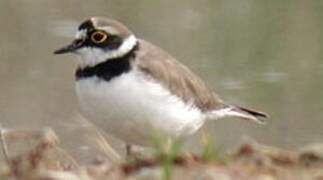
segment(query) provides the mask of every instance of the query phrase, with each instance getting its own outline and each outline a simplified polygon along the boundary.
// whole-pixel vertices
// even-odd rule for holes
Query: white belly
[[[204,121],[205,117],[200,110],[190,105],[186,105],[181,99],[173,95],[159,84],[147,79],[141,72],[134,70],[114,78],[108,82],[94,77],[76,81],[76,90],[80,103],[82,112],[84,113],[85,117],[110,134],[128,143],[144,145],[148,145],[156,130],[167,135],[174,136],[183,136],[194,132],[200,128]]]

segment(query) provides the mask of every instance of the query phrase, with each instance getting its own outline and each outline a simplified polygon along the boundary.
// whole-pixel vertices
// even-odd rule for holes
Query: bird
[[[79,24],[74,40],[70,44],[54,51],[54,54],[74,53],[78,56],[78,66],[75,73],[75,88],[81,112],[84,117],[112,136],[123,141],[127,145],[151,146],[152,134],[157,131],[170,138],[179,138],[188,136],[198,131],[206,121],[227,117],[234,117],[262,124],[268,115],[266,113],[226,103],[212,90],[207,87],[205,82],[187,67],[161,48],[147,41],[137,37],[132,31],[119,21],[103,17],[92,17]]]

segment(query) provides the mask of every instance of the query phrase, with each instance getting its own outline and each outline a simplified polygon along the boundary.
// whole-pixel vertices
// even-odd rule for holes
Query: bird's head
[[[94,17],[85,21],[79,26],[74,39],[70,44],[59,49],[54,52],[55,54],[74,53],[80,56],[80,62],[81,66],[93,66],[100,63],[110,59],[113,59],[122,57],[134,49],[137,43],[137,39],[129,29],[125,26],[117,21],[105,18]]]

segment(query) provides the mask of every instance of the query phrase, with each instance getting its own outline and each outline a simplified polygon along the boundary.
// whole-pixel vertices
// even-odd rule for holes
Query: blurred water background
[[[54,56],[52,51],[71,40],[77,25],[82,21],[92,16],[104,16],[116,19],[127,25],[136,35],[162,47],[188,66],[205,80],[210,88],[212,88],[226,100],[232,103],[267,111],[271,116],[266,127],[231,119],[209,122],[204,126],[219,147],[227,148],[236,145],[245,137],[250,137],[262,143],[289,148],[296,148],[314,142],[323,141],[323,83],[322,79],[323,75],[323,1],[311,0],[278,1],[238,0],[118,0],[72,0],[68,1],[42,0],[0,0],[0,7],[0,123],[10,129],[52,127],[58,134],[64,147],[82,157],[89,157],[94,150],[83,136],[91,134],[79,119],[77,101],[74,91],[74,71],[76,67],[76,56]],[[188,147],[196,148],[200,137],[197,135],[189,138]]]

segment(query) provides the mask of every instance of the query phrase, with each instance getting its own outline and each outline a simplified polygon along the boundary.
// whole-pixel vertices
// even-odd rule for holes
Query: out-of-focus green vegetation
[[[268,179],[277,180],[282,179],[286,180],[321,179],[323,176],[322,168],[323,164],[322,144],[317,144],[313,146],[309,146],[301,151],[289,151],[269,146],[262,145],[254,142],[241,145],[238,149],[233,152],[226,155],[228,157],[226,163],[222,162],[223,154],[217,159],[210,158],[204,154],[192,154],[186,155],[179,151],[181,144],[177,142],[164,144],[161,138],[156,139],[157,147],[151,150],[164,153],[158,153],[150,157],[145,154],[140,158],[134,158],[132,162],[114,163],[105,160],[97,161],[87,164],[79,164],[74,159],[72,154],[67,153],[64,149],[60,148],[58,139],[53,131],[48,129],[41,131],[21,131],[17,130],[8,132],[1,134],[1,148],[8,145],[24,145],[29,144],[28,149],[16,155],[6,153],[7,157],[6,161],[0,161],[0,179],[30,179],[34,180],[43,179],[59,180],[66,179],[70,180],[93,179],[97,180],[110,179],[116,180],[137,179],[163,179],[167,180],[174,179],[208,179],[227,180],[252,179],[263,180]],[[204,151],[215,152],[210,145],[206,145]],[[168,148],[164,149],[166,144]]]

